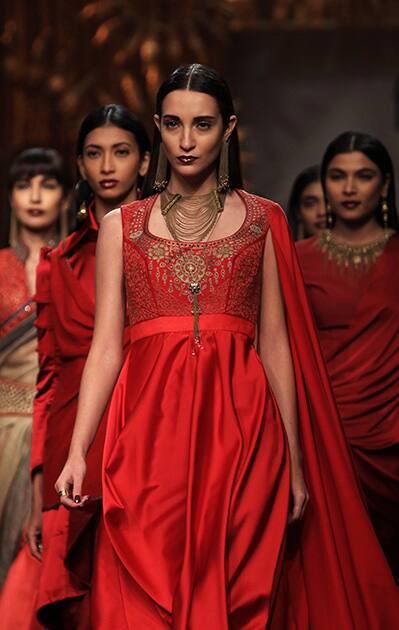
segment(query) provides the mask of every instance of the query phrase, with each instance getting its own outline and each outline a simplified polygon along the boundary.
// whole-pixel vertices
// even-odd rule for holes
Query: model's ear
[[[86,180],[87,178],[85,169],[82,156],[80,154],[77,159],[77,164],[80,175],[83,180]]]
[[[236,115],[231,115],[228,124],[224,133],[223,140],[228,141],[229,140],[238,122],[238,119]]]
[[[161,120],[159,115],[157,114],[156,113],[153,117],[154,122],[159,131],[160,131],[161,124]]]
[[[388,196],[389,186],[390,188],[391,179],[390,175],[387,175],[384,183],[382,188],[381,195],[384,199],[385,198]]]
[[[146,151],[143,157],[138,171],[140,176],[144,177],[147,173],[150,161],[150,152]]]

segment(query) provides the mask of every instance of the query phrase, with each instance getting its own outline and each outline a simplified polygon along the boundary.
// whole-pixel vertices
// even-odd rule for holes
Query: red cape
[[[287,323],[296,379],[299,424],[305,473],[310,495],[310,502],[299,531],[292,530],[287,549],[286,568],[278,595],[275,618],[271,625],[272,629],[310,628],[326,630],[383,630],[396,628],[399,617],[399,595],[386,561],[372,528],[355,474],[352,459],[335,403],[315,328],[295,250],[284,214],[276,209],[270,217],[273,240],[286,307]]]

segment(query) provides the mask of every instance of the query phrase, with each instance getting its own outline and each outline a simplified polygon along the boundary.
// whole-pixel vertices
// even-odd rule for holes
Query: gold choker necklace
[[[212,232],[220,215],[224,208],[225,195],[219,193],[215,190],[204,195],[191,195],[183,197],[181,194],[174,194],[167,190],[165,190],[160,197],[162,215],[164,216],[168,229],[172,236],[176,241],[189,242],[197,242],[206,241]]]
[[[332,260],[341,267],[350,268],[357,270],[366,270],[378,259],[394,232],[393,230],[386,231],[382,238],[360,245],[352,245],[337,241],[331,230],[325,230],[320,235],[318,241],[320,247],[323,252],[327,254],[329,260]]]

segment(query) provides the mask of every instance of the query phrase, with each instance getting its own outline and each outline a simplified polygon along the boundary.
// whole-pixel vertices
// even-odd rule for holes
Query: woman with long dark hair
[[[293,183],[287,207],[287,216],[295,240],[301,240],[320,233],[326,226],[326,211],[323,191],[320,180],[320,171],[319,166],[315,165],[305,169],[298,174]]]
[[[10,209],[10,246],[0,250],[0,587],[2,587],[10,566],[20,546],[22,530],[27,526],[31,500],[29,466],[33,405],[38,368],[37,353],[37,337],[34,325],[36,310],[33,298],[36,288],[36,268],[39,261],[40,250],[45,244],[50,248],[57,244],[61,236],[66,236],[67,204],[66,180],[62,158],[56,150],[46,147],[36,147],[27,149],[18,154],[11,164],[8,175],[8,189]],[[25,545],[22,551],[20,564],[32,566],[34,572],[36,567]],[[29,536],[33,521],[37,515],[33,514],[27,530]],[[0,617],[3,621],[3,612],[0,608]],[[7,582],[3,589],[8,590]]]
[[[375,529],[395,576],[399,580],[399,286],[398,278],[399,256],[398,218],[396,209],[394,172],[389,152],[379,140],[363,133],[345,132],[330,143],[323,158],[321,173],[328,209],[328,228],[320,236],[298,244],[298,252],[310,300],[315,314],[321,342],[339,409]]]
[[[36,300],[38,308],[37,326],[39,337],[39,354],[40,368],[34,412],[31,463],[32,482],[36,499],[35,512],[43,511],[43,524],[38,523],[29,540],[33,555],[43,562],[36,606],[40,622],[50,628],[88,628],[88,592],[90,580],[90,542],[99,502],[93,500],[85,514],[70,514],[57,501],[54,483],[60,472],[66,456],[75,418],[80,379],[93,334],[95,302],[94,274],[96,245],[99,225],[109,211],[123,203],[135,200],[148,165],[150,142],[142,124],[126,107],[119,105],[107,105],[92,111],[82,122],[78,136],[76,153],[80,179],[77,186],[79,208],[77,229],[54,250],[44,249],[38,269]],[[88,462],[88,486],[93,497],[101,497],[101,478],[100,469],[104,430],[100,428]]]
[[[284,214],[277,204],[241,191],[236,117],[227,83],[214,71],[197,63],[177,69],[160,88],[156,105],[154,154],[144,191],[157,193],[110,213],[103,221],[98,242],[97,271],[98,292],[95,333],[82,379],[77,416],[68,459],[56,485],[61,501],[72,510],[83,512],[89,503],[86,457],[112,390],[103,460],[103,517],[96,545],[92,624],[98,630],[112,627],[193,630],[288,628],[281,613],[291,614],[292,627],[327,629],[380,628],[397,618],[399,604],[396,589],[371,527],[355,479],[351,459],[336,411],[318,346]],[[280,587],[288,520],[297,524],[301,534],[287,578],[291,592],[287,602]],[[131,345],[124,361],[122,347],[125,305],[129,314]],[[253,345],[258,324],[259,355]]]

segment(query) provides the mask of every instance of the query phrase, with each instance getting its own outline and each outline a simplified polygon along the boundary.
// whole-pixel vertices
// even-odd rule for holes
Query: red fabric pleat
[[[0,626],[2,630],[39,630],[43,627],[37,622],[35,615],[37,591],[40,578],[41,563],[31,555],[28,544],[24,544],[19,552],[8,573],[6,581],[0,595]]]
[[[349,449],[337,411],[308,303],[301,272],[284,217],[277,213],[272,215],[271,228],[282,288],[286,305],[287,322],[296,378],[299,422],[305,472],[310,494],[310,500],[300,532],[292,532],[282,585],[288,589],[289,599],[280,596],[279,603],[291,608],[291,624],[282,626],[277,622],[271,625],[272,629],[285,630],[311,628],[327,630],[352,630],[359,629],[372,630],[395,629],[399,615],[399,595],[380,547],[377,541],[362,498]]]

